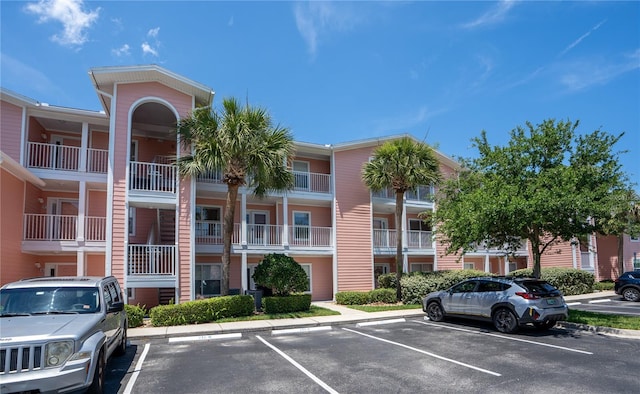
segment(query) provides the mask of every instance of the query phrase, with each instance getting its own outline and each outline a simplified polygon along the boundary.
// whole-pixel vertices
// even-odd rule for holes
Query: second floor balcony
[[[32,214],[23,214],[23,232],[22,236],[24,250],[42,250],[40,251],[68,249],[73,250],[82,244],[86,245],[92,245],[99,248],[104,247],[106,239],[106,217],[100,217],[86,216],[83,221],[76,215]]]
[[[36,142],[27,142],[26,168],[37,169],[52,170],[70,172],[84,172],[100,174],[106,174],[108,167],[108,150],[89,148],[84,153],[80,147]]]
[[[428,250],[433,249],[433,233],[430,231],[406,230],[404,232],[403,243],[408,250]],[[397,230],[381,229],[373,229],[373,247],[379,251],[388,250],[395,250],[397,243]]]
[[[129,171],[130,181],[129,189],[133,192],[143,193],[148,192],[157,192],[175,194],[177,186],[177,167],[171,164],[131,161]]]
[[[329,194],[332,192],[331,183],[331,175],[329,174],[316,173],[299,171],[292,171],[294,178],[294,182],[292,190],[298,192],[303,192]],[[223,184],[222,173],[213,171],[207,174],[204,174],[197,177],[197,182],[208,184]]]
[[[257,224],[247,224],[244,241],[248,247],[285,247],[285,231],[288,246],[298,248],[332,247],[333,243],[332,237],[333,233],[331,227],[304,226],[292,226]],[[196,245],[223,245],[222,223],[218,221],[205,221],[201,220],[196,222],[195,235],[195,241]],[[232,244],[239,245],[243,244],[242,229],[242,224],[235,223],[232,238]]]

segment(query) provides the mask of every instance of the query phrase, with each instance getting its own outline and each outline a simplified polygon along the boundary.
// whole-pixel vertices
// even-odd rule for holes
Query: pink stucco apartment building
[[[197,107],[213,105],[213,89],[155,65],[93,68],[88,73],[103,111],[74,109],[49,105],[4,89],[0,90],[0,284],[27,277],[70,275],[115,275],[127,291],[128,303],[151,306],[173,300],[183,301],[219,294],[221,270],[222,226],[226,187],[215,173],[194,179],[181,179],[169,158],[182,154],[173,130],[177,121]],[[309,275],[313,300],[331,300],[337,291],[373,289],[377,275],[395,271],[395,235],[403,230],[405,272],[471,268],[502,274],[527,266],[532,259],[526,245],[510,260],[497,250],[482,250],[462,257],[446,256],[430,227],[417,218],[420,212],[433,209],[434,187],[427,185],[407,194],[402,230],[394,228],[394,199],[391,193],[372,194],[361,181],[361,169],[377,146],[399,135],[352,142],[337,142],[326,145],[297,142],[292,164],[296,187],[291,191],[256,200],[250,190],[242,189],[237,203],[232,252],[230,287],[242,292],[256,288],[250,276],[265,253],[286,253],[299,262]],[[599,279],[616,277],[616,239],[593,236],[584,247],[567,244],[545,254],[543,266],[565,266],[593,271]],[[459,168],[456,162],[437,152],[443,174],[451,174]],[[627,237],[625,263],[631,270],[633,250],[640,251],[640,243]]]

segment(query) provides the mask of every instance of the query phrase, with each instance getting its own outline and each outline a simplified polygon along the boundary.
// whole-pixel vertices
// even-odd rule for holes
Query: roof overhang
[[[105,112],[109,115],[115,86],[117,84],[151,82],[157,82],[195,98],[195,107],[211,106],[215,92],[209,87],[186,78],[161,67],[156,65],[138,65],[136,66],[114,66],[91,68],[89,72],[89,76],[101,102]]]
[[[16,161],[6,154],[0,150],[0,168],[4,169],[24,181],[27,181],[39,187],[43,187],[46,185],[44,181],[35,175]]]

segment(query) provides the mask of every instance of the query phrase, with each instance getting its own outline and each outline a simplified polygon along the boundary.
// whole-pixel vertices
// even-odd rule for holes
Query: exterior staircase
[[[160,244],[167,245],[174,245],[176,238],[175,233],[175,229],[176,217],[175,210],[159,210],[158,213],[159,226]]]

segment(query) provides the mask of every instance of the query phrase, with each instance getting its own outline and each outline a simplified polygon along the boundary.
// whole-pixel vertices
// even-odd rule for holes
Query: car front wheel
[[[635,302],[640,301],[640,290],[637,289],[632,287],[628,287],[630,288],[626,288],[622,291],[622,295],[625,300],[629,301],[633,301]]]
[[[501,308],[496,311],[493,316],[493,321],[494,325],[498,331],[505,333],[513,333],[517,331],[518,327],[518,323],[517,318],[514,313],[510,310],[506,308]]]
[[[104,389],[105,369],[106,362],[103,351],[100,351],[96,360],[96,365],[93,378],[91,385],[87,391],[87,394],[103,394]]]
[[[443,310],[441,306],[438,302],[431,302],[427,307],[427,314],[430,320],[432,321],[439,322],[444,320],[444,314]]]
[[[127,329],[126,324],[123,329],[122,336],[117,348],[115,349],[114,354],[114,355],[118,356],[122,356],[126,353],[127,335]]]

